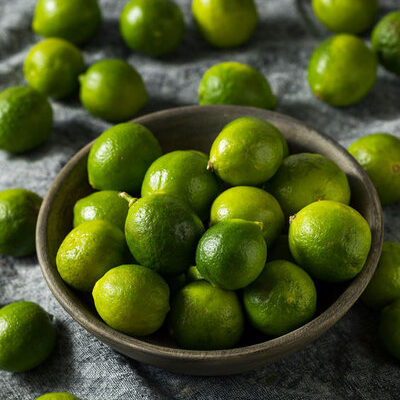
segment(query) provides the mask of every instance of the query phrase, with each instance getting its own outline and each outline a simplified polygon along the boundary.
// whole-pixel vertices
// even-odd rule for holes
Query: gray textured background
[[[0,400],[28,400],[50,391],[69,391],[85,400],[169,399],[395,399],[400,391],[399,365],[382,351],[376,339],[377,317],[359,303],[330,331],[314,343],[291,357],[259,370],[241,376],[200,378],[174,375],[130,360],[114,352],[89,334],[69,317],[58,304],[47,288],[35,258],[17,259],[0,257],[0,305],[23,299],[36,301],[57,317],[59,338],[56,350],[47,362],[29,373],[19,374],[0,373]],[[246,62],[261,70],[268,78],[279,99],[278,111],[303,120],[316,129],[331,136],[347,146],[356,138],[365,134],[382,131],[400,135],[400,80],[380,69],[378,82],[366,99],[357,105],[346,109],[335,109],[318,101],[311,95],[306,78],[307,63],[312,50],[327,33],[321,28],[317,36],[307,29],[296,9],[294,0],[257,0],[261,20],[255,36],[245,47],[232,51],[213,50],[199,38],[190,17],[190,0],[180,0],[188,25],[184,43],[176,54],[161,60],[147,58],[130,52],[124,45],[118,33],[118,15],[126,0],[100,0],[104,18],[102,29],[95,39],[83,49],[87,65],[105,57],[122,57],[136,67],[143,76],[151,97],[150,103],[143,113],[196,102],[196,90],[202,73],[214,63],[230,60]],[[12,156],[0,151],[0,190],[16,187],[24,187],[43,195],[60,169],[75,152],[106,129],[109,125],[88,115],[76,99],[68,102],[54,102],[55,120],[53,134],[46,144],[27,156]],[[30,27],[35,0],[0,0],[0,89],[23,83],[22,64],[28,50],[39,39],[31,32]],[[400,206],[385,208],[386,239],[400,240]],[[398,7],[398,0],[381,0],[381,14]]]

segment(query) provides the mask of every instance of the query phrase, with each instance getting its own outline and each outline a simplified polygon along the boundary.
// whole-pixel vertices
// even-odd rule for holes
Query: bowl
[[[365,172],[346,150],[333,140],[309,128],[299,121],[277,113],[254,108],[234,106],[189,106],[154,113],[138,118],[133,121],[144,125],[150,129],[159,140],[164,152],[180,149],[197,149],[208,153],[212,142],[226,124],[239,117],[252,116],[266,119],[279,128],[286,138],[292,153],[305,151],[323,154],[333,160],[347,174],[352,192],[352,205],[368,220],[372,233],[372,247],[365,266],[359,275],[347,284],[318,287],[319,305],[315,318],[301,327],[285,335],[275,338],[267,338],[249,328],[242,343],[237,348],[219,351],[191,351],[178,348],[168,336],[165,327],[153,335],[143,338],[130,337],[107,326],[97,314],[90,299],[67,286],[58,274],[55,261],[58,247],[72,227],[73,205],[80,198],[92,192],[87,180],[86,160],[93,141],[79,151],[64,167],[53,182],[42,204],[37,227],[37,252],[43,275],[50,289],[60,304],[76,321],[100,340],[119,352],[133,359],[177,373],[196,375],[225,375],[243,372],[263,366],[299,350],[317,338],[336,323],[351,307],[359,297],[372,277],[380,256],[383,238],[383,222],[381,205],[373,185]]]

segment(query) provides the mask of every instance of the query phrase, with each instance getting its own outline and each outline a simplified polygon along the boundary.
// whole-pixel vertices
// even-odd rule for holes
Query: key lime
[[[37,398],[36,400],[80,400],[80,399],[73,395],[69,393],[63,392],[55,392],[53,393],[48,393]]]
[[[400,360],[400,298],[391,304],[387,306],[382,310],[379,331],[380,338],[382,343],[386,349],[391,355]]]

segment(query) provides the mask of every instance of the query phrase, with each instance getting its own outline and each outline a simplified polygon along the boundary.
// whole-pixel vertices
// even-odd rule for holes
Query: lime
[[[196,23],[202,35],[211,45],[222,48],[227,48],[239,46],[248,41],[252,35],[257,25],[258,19],[257,10],[254,0],[193,0],[192,5],[192,12]]]
[[[214,285],[229,290],[236,290],[245,287],[254,281],[260,274],[264,267],[267,256],[267,247],[259,223],[236,219],[220,222],[208,229],[199,241],[196,253],[196,265],[201,275],[208,281]]]
[[[8,189],[0,192],[0,254],[4,254],[18,257],[32,255],[35,251],[35,236],[36,224],[38,215],[42,200],[39,196],[32,192],[24,189]]]
[[[298,153],[285,158],[278,171],[271,180],[267,182],[264,188],[276,197],[287,217],[291,216],[312,202],[320,200],[331,200],[349,204],[351,193],[349,184],[345,173],[332,161],[328,158],[319,154],[303,153]]]
[[[53,121],[53,112],[50,104],[43,95],[31,88],[22,86],[17,86],[6,89],[0,93],[0,149],[13,153],[22,153],[37,147],[48,138],[51,132]]]
[[[171,311],[169,317],[169,324],[171,334],[181,348],[196,350],[217,350],[231,348],[235,346],[239,341],[243,333],[244,327],[244,318],[241,306],[236,293],[211,286],[207,281],[198,281],[189,284],[179,291],[173,300],[171,306]]]
[[[185,26],[183,15],[179,7],[172,0],[130,0],[123,9],[120,19],[120,32],[125,42],[132,50],[155,56],[161,56],[174,51],[180,44],[183,38]]]
[[[289,244],[291,253],[298,264],[304,268],[314,278],[330,282],[340,282],[354,278],[362,269],[367,259],[371,245],[371,232],[367,221],[355,210],[349,206],[338,202],[325,200],[312,203],[304,208],[292,218],[289,233]]]
[[[204,280],[203,276],[201,275],[196,266],[192,266],[187,270],[186,275],[186,281],[189,283],[200,280]]]
[[[267,335],[276,336],[285,334],[299,327],[309,321],[315,313],[316,309],[317,295],[315,286],[309,275],[302,269],[296,265],[290,262],[282,260],[278,260],[267,263],[263,271],[256,281],[244,289],[243,295],[244,305],[249,319],[252,325]]]
[[[400,201],[400,139],[392,135],[383,133],[376,133],[361,138],[354,142],[348,149],[350,153],[360,164],[366,171],[374,185],[379,195],[382,204],[387,205]]]
[[[251,117],[244,117],[235,120],[225,126],[214,142],[211,149],[210,154],[209,168],[213,169],[220,178],[233,186],[244,185],[254,186],[265,182],[275,174],[283,160],[284,150],[284,139],[280,131],[268,122],[262,119]]]
[[[377,69],[377,61],[375,55],[365,44],[361,39],[355,36],[347,34],[339,34],[324,41],[319,45],[312,55],[308,68],[308,78],[311,89],[315,96],[321,100],[333,106],[347,106],[356,103],[365,97],[376,81]]]
[[[391,355],[400,360],[400,299],[398,299],[383,309],[381,315],[381,319],[379,329],[380,338],[382,343],[386,349]]]
[[[47,37],[60,37],[76,44],[82,44],[90,40],[100,27],[101,19],[101,12],[96,0],[39,0],[37,3],[32,24],[33,30],[39,35]]]
[[[219,193],[219,183],[213,173],[207,170],[208,157],[204,153],[197,151],[175,151],[164,155],[153,162],[147,171],[143,181],[141,193],[142,197],[159,192],[169,194],[178,197],[187,203],[198,216],[203,220],[207,219],[212,202]]]
[[[46,312],[38,305],[32,302],[24,301],[9,304],[0,309],[0,369],[12,372],[22,372],[30,370],[43,363],[53,351],[57,335],[56,328],[53,322],[53,317]]]
[[[276,106],[277,100],[273,93],[267,80],[260,72],[248,65],[236,62],[225,62],[212,66],[203,76],[198,91],[199,105],[218,104],[239,105],[263,108],[273,110]]]
[[[56,259],[57,268],[60,275],[64,281],[74,288],[86,292],[90,292],[97,281],[109,270],[130,260],[126,245],[124,234],[117,227],[106,221],[98,220],[86,222],[73,229],[66,237],[59,248]]]
[[[123,60],[115,59],[106,59],[93,64],[84,74],[79,77],[80,83],[80,98],[83,106],[93,115],[111,122],[119,122],[128,120],[147,104],[148,100],[148,95],[142,79],[138,72],[131,66]]]
[[[255,187],[241,186],[237,186],[228,189],[218,196],[212,205],[210,221],[212,225],[224,220],[236,219],[240,219],[262,223],[262,232],[267,245],[271,245],[283,228],[284,224],[284,215],[280,206],[276,199],[264,190]]]
[[[40,42],[33,47],[28,54],[25,60],[24,67],[25,78],[30,86],[45,95],[58,99],[65,98],[74,92],[78,87],[78,76],[84,71],[84,63],[82,55],[79,49],[72,44],[62,39],[54,38],[50,38]]]
[[[294,262],[293,256],[292,256],[290,252],[288,235],[286,234],[282,234],[277,237],[277,238],[271,247],[268,248],[268,261],[283,260],[287,261]]]
[[[73,395],[69,393],[63,392],[55,392],[53,393],[48,393],[37,398],[36,400],[80,400],[80,399]]]
[[[98,137],[91,148],[88,159],[88,176],[90,184],[96,189],[126,191],[133,194],[139,194],[144,176],[151,163],[162,154],[161,148],[157,140],[147,128],[139,124],[129,123],[123,124],[119,124],[107,130]]]

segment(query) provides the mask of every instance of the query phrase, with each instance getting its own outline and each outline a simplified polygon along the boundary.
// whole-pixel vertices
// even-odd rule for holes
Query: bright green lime
[[[379,331],[380,338],[382,343],[386,349],[391,355],[400,360],[400,298],[391,304],[387,306],[382,310]]]
[[[69,393],[63,392],[55,392],[53,393],[48,393],[37,398],[36,400],[80,400],[80,399],[73,395]]]
[[[283,260],[293,262],[295,262],[290,252],[288,235],[286,234],[282,234],[277,237],[277,238],[271,247],[268,248],[268,261]]]

